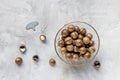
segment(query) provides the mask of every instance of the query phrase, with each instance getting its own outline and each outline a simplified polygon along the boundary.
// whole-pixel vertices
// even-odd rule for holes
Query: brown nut
[[[80,31],[81,34],[84,35],[85,35],[87,31],[86,30],[85,28],[81,28]]]
[[[66,54],[67,52],[67,51],[66,47],[62,47],[60,51],[61,51],[62,54]]]
[[[68,60],[72,59],[73,57],[74,56],[70,53],[66,53],[68,54],[65,54],[65,58]]]
[[[75,26],[71,24],[71,25],[68,26],[68,30],[69,32],[73,32],[75,30]]]
[[[63,29],[61,34],[63,37],[67,37],[69,35],[69,31],[67,29]]]
[[[79,26],[75,26],[75,31],[79,33],[80,33],[80,29]]]
[[[80,60],[79,59],[79,55],[75,54],[73,56],[73,60],[76,61]]]
[[[78,39],[75,41],[75,45],[78,47],[79,47],[83,45],[83,43],[81,39]]]
[[[41,41],[46,41],[46,36],[44,35],[40,35],[40,37],[39,37]]]
[[[66,49],[67,47],[67,51],[73,51],[74,50],[73,45],[67,45]]]
[[[96,47],[93,46],[89,47],[88,51],[91,53],[94,53],[96,49],[94,48]]]
[[[49,61],[49,63],[52,67],[53,66],[57,63],[56,62],[52,57]]]
[[[74,39],[76,39],[78,37],[78,33],[77,32],[73,32],[69,35]]]
[[[17,57],[15,60],[15,62],[17,65],[21,65],[23,61],[21,57]]]
[[[86,36],[87,37],[90,39],[94,38],[92,37],[94,36],[90,33],[87,33]]]
[[[76,46],[74,46],[74,52],[79,52],[79,48]]]
[[[82,40],[83,39],[83,35],[79,34],[78,37],[78,38]]]
[[[90,40],[88,37],[84,37],[83,40],[84,45],[85,44],[89,44]]]
[[[58,46],[63,47],[65,44],[66,43],[62,40],[61,39],[58,43]]]
[[[87,51],[84,55],[85,60],[86,59],[89,59],[91,56],[92,55],[88,52]]]
[[[80,54],[85,54],[87,50],[85,47],[81,47],[79,50]]]
[[[70,37],[66,37],[65,39],[65,43],[68,44],[72,44],[73,43],[73,39]]]
[[[92,39],[89,44],[90,46],[94,46],[94,41]]]

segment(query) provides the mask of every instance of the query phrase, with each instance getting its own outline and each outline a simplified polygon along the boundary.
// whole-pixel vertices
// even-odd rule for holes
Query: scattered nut
[[[23,61],[21,57],[17,57],[15,60],[15,62],[17,65],[21,65]]]
[[[40,40],[42,41],[46,41],[46,36],[44,35],[40,35]]]
[[[26,51],[26,46],[22,44],[19,48],[20,52],[25,53]]]
[[[34,55],[33,58],[34,61],[38,62],[39,60],[39,56],[38,55]]]
[[[52,57],[49,61],[49,63],[52,67],[53,66],[57,63],[56,62]]]
[[[93,66],[97,69],[99,69],[101,65],[102,64],[98,61],[95,61]]]

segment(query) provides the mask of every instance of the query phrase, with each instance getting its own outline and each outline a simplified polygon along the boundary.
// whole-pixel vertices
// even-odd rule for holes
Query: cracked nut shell
[[[26,46],[22,44],[19,48],[20,52],[25,53],[26,51]]]
[[[46,36],[44,35],[40,35],[40,37],[39,37],[41,41],[46,41]]]

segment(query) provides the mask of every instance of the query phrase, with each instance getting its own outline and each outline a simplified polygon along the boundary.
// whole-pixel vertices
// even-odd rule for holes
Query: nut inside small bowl
[[[83,65],[87,63],[88,63],[95,58],[98,53],[100,45],[100,39],[98,34],[94,27],[89,24],[85,22],[75,21],[77,22],[72,22],[64,25],[57,33],[55,37],[54,45],[55,49],[56,52],[59,58],[66,63],[71,65],[74,66]]]

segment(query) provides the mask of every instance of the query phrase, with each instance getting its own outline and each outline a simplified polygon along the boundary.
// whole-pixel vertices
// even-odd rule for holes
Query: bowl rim
[[[97,36],[98,40],[98,47],[97,45],[98,48],[95,55],[94,54],[93,58],[88,61],[86,61],[86,65],[87,64],[93,60],[95,59],[95,58],[98,54],[100,47],[100,38],[98,34],[98,33],[94,27],[86,22],[78,21],[72,21],[74,22],[70,22],[66,24],[58,30],[55,36],[54,43],[55,52],[56,52],[58,57],[65,63],[72,66],[80,66],[84,64],[74,64],[74,65],[67,62],[61,58],[58,51],[57,50],[56,44],[57,40],[56,42],[57,38],[57,37],[60,31],[65,27],[70,24],[75,23],[77,22],[86,24],[87,25],[92,28],[95,32]]]

